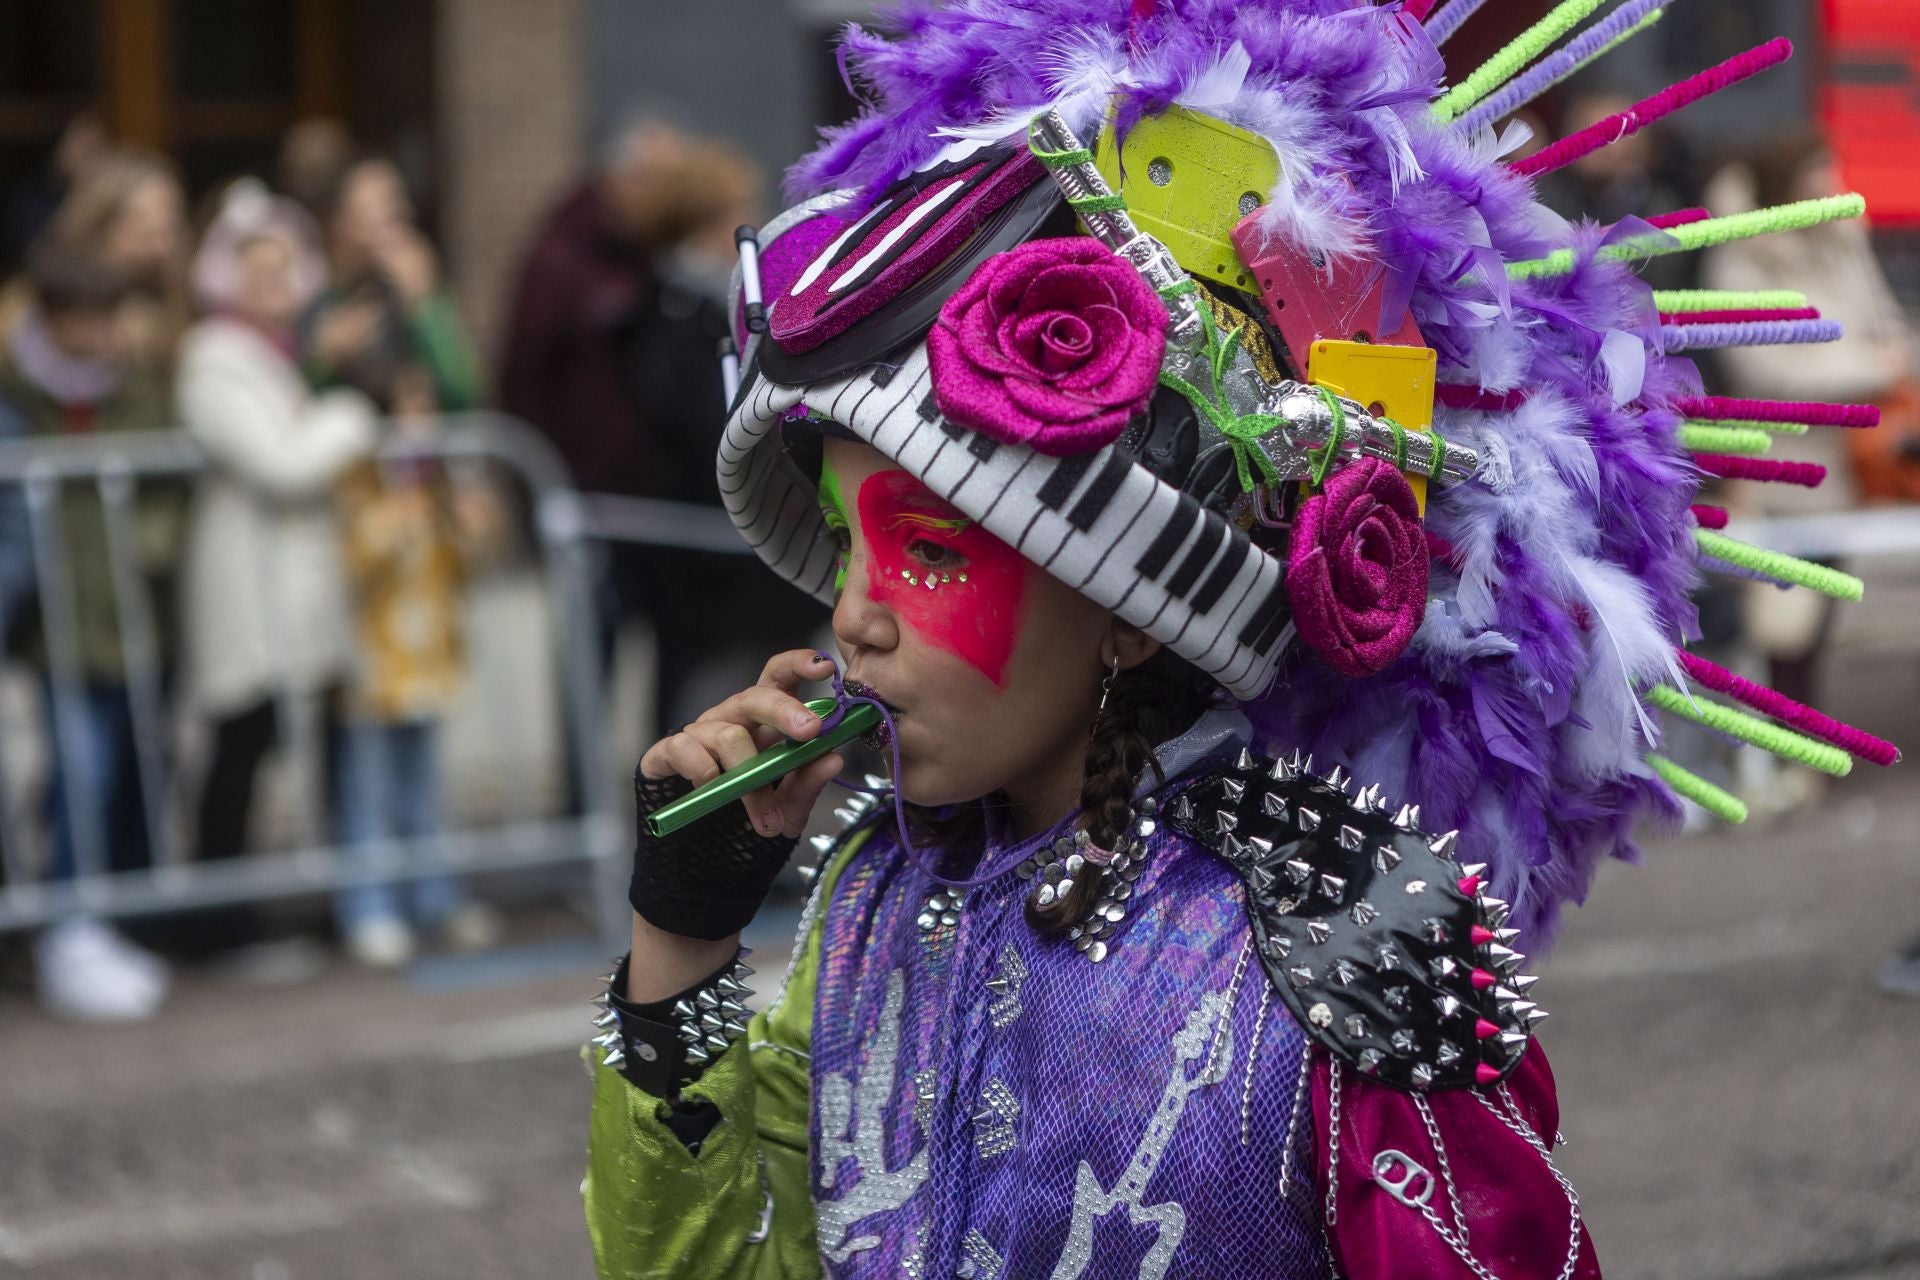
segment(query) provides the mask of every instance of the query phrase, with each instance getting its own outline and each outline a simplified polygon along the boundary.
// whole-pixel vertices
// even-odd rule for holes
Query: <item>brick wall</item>
[[[465,311],[490,365],[503,329],[503,318],[526,239],[540,214],[583,172],[584,98],[582,66],[584,0],[440,0],[437,6],[436,73],[447,265]]]

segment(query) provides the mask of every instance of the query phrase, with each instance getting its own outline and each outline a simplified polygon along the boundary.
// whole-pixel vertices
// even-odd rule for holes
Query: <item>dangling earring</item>
[[[1112,661],[1111,668],[1103,679],[1101,699],[1096,712],[1096,721],[1108,703],[1113,685],[1119,673],[1120,667],[1120,657],[1116,654]]]

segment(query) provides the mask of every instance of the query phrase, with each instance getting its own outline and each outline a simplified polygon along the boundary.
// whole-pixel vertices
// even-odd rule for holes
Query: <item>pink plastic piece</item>
[[[1470,940],[1474,945],[1479,946],[1485,945],[1496,940],[1496,936],[1492,930],[1480,925],[1473,925],[1470,930]]]
[[[1498,1068],[1483,1062],[1476,1065],[1476,1082],[1482,1086],[1494,1084],[1502,1077]]]
[[[1498,979],[1494,974],[1483,969],[1473,969],[1470,978],[1471,984],[1475,990],[1485,990],[1497,984]]]
[[[1259,226],[1259,210],[1243,218],[1231,233],[1237,252],[1250,270],[1268,317],[1281,334],[1295,370],[1309,371],[1312,343],[1325,339],[1405,346],[1426,346],[1410,314],[1404,314],[1393,332],[1379,332],[1386,277],[1385,268],[1377,261],[1357,256],[1317,261]]]
[[[1458,883],[1459,888],[1462,893],[1470,897],[1476,895],[1482,882],[1481,876],[1475,875],[1470,875],[1461,878]]]
[[[1477,1018],[1475,1024],[1475,1034],[1478,1039],[1483,1040],[1489,1039],[1498,1035],[1501,1029],[1498,1025],[1484,1018]]]
[[[1728,513],[1724,508],[1702,504],[1694,504],[1690,509],[1699,527],[1712,530],[1718,530],[1726,527],[1729,519]]]

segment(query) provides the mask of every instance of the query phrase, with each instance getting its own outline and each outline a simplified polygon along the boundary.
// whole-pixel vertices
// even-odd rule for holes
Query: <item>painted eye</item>
[[[907,553],[925,568],[948,571],[962,567],[968,563],[966,557],[952,548],[926,538],[914,538],[907,545]]]

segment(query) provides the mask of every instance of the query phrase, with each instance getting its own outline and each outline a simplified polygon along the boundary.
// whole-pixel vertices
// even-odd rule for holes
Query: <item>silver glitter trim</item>
[[[971,1227],[962,1238],[961,1248],[965,1256],[961,1260],[957,1273],[961,1280],[996,1280],[1004,1264],[1003,1260],[981,1231]]]
[[[980,1159],[990,1159],[1007,1153],[1017,1146],[1017,1119],[1022,1107],[1002,1079],[994,1078],[982,1090],[979,1103],[981,1109],[971,1117],[976,1127],[976,1149]]]
[[[885,1002],[878,1026],[870,1042],[866,1065],[857,1084],[849,1082],[845,1073],[830,1073],[821,1080],[820,1186],[831,1189],[835,1162],[850,1155],[854,1163],[850,1189],[835,1199],[816,1201],[816,1217],[822,1254],[834,1263],[843,1262],[854,1253],[879,1247],[879,1235],[851,1235],[853,1227],[866,1218],[896,1211],[924,1185],[929,1171],[929,1149],[924,1140],[907,1165],[894,1171],[886,1168],[886,1137],[883,1131],[887,1103],[895,1095],[904,997],[904,971],[896,969],[888,976]]]
[[[1177,1127],[1189,1096],[1196,1090],[1219,1083],[1229,1075],[1233,1051],[1231,1027],[1224,1020],[1232,1008],[1232,990],[1206,994],[1173,1039],[1174,1065],[1163,1095],[1129,1163],[1109,1191],[1102,1188],[1090,1164],[1083,1159],[1077,1168],[1073,1216],[1068,1237],[1051,1280],[1080,1280],[1093,1261],[1093,1232],[1095,1220],[1123,1207],[1134,1226],[1150,1223],[1158,1227],[1154,1243],[1140,1262],[1137,1273],[1141,1280],[1163,1280],[1187,1227],[1185,1209],[1174,1201],[1149,1206],[1142,1203],[1147,1188]],[[1199,1073],[1189,1078],[1185,1070],[1205,1053],[1207,1058]],[[1120,1274],[1110,1266],[1103,1265],[1102,1274]],[[1218,1037],[1208,1036],[1217,1025]]]
[[[1003,1029],[1022,1015],[1021,991],[1029,972],[1013,942],[1006,942],[999,953],[999,971],[994,982],[1002,984],[1004,989],[998,990],[989,1006],[989,1017],[996,1029]]]

